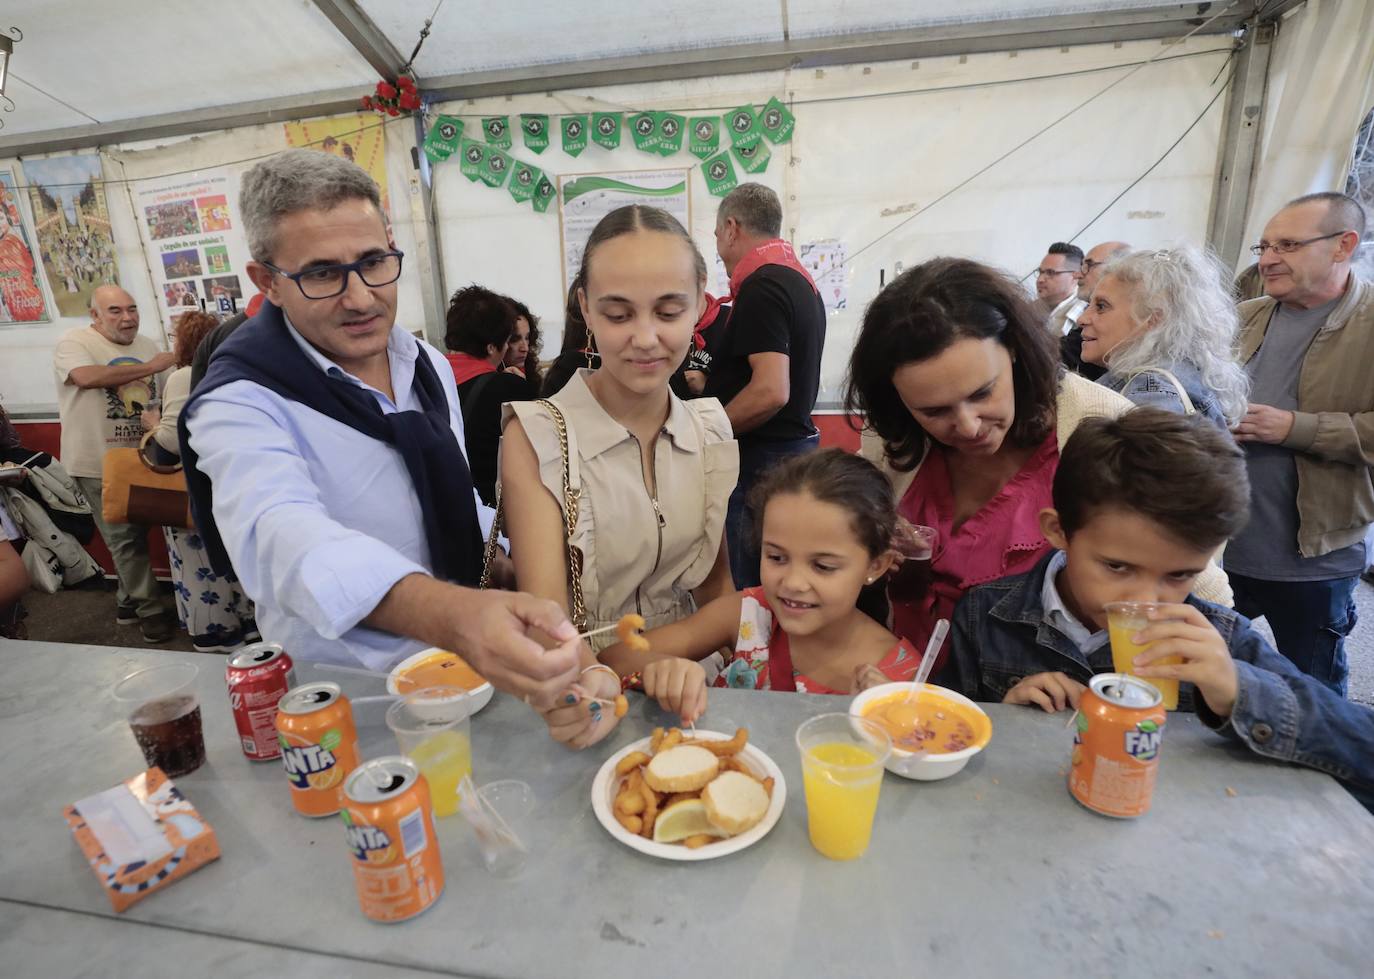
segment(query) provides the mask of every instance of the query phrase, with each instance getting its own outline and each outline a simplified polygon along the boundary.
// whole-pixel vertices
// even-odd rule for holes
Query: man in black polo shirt
[[[718,252],[730,277],[733,308],[704,392],[724,403],[740,448],[740,477],[730,501],[726,524],[733,578],[739,588],[759,585],[760,556],[754,533],[745,515],[747,495],[757,478],[783,458],[815,449],[820,437],[810,418],[817,396],[825,327],[825,308],[818,291],[788,242],[781,239],[782,208],[776,193],[761,184],[744,183],[729,193],[720,203],[715,231]]]

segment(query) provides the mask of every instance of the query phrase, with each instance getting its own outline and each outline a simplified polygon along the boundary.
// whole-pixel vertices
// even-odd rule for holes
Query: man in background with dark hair
[[[1076,299],[1076,288],[1084,257],[1082,250],[1073,244],[1062,242],[1053,242],[1037,270],[1035,286],[1037,296],[1036,307],[1048,324],[1061,306]]]
[[[820,436],[811,419],[817,396],[826,322],[824,300],[788,242],[781,239],[782,208],[776,193],[761,184],[745,182],[726,195],[719,207],[715,231],[717,250],[729,275],[733,306],[705,387],[705,396],[718,398],[725,407],[740,449],[740,476],[729,503],[726,525],[732,575],[737,589],[759,585],[760,552],[745,516],[747,496],[755,480],[778,460],[816,449]]]
[[[1227,547],[1223,561],[1234,590],[1236,610],[1252,618],[1264,616],[1273,630],[1278,649],[1305,672],[1344,695],[1348,671],[1343,641],[1356,624],[1355,585],[1369,563],[1364,538],[1374,517],[1374,309],[1374,285],[1352,275],[1352,259],[1366,231],[1363,207],[1343,193],[1316,193],[1292,200],[1267,222],[1260,242],[1253,247],[1267,296],[1240,304],[1240,358],[1252,381],[1249,408],[1233,434],[1244,447],[1251,488],[1252,522]]]

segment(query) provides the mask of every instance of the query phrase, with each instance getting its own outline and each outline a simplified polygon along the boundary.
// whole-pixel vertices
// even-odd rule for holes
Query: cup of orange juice
[[[472,757],[468,716],[472,711],[471,697],[457,693],[453,687],[431,687],[412,692],[388,707],[386,721],[397,740],[401,752],[415,762],[428,783],[435,816],[448,816],[457,812],[459,803],[459,782],[472,772]]]
[[[1108,626],[1114,671],[1118,673],[1137,675],[1132,661],[1152,644],[1138,644],[1132,641],[1133,636],[1157,619],[1152,619],[1150,614],[1163,611],[1165,606],[1148,602],[1115,602],[1104,605],[1108,618]],[[1166,710],[1176,710],[1178,706],[1179,681],[1175,679],[1139,677],[1158,689],[1163,697],[1163,705]],[[1175,656],[1157,660],[1153,665],[1175,665],[1182,662],[1180,657]]]
[[[872,721],[842,713],[819,715],[803,723],[797,730],[796,739],[801,756],[810,841],[821,854],[834,860],[850,860],[862,856],[869,843],[886,761],[891,751],[891,739],[884,729]]]

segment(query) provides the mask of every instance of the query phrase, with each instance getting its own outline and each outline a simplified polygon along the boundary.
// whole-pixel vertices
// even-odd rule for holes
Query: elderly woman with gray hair
[[[1227,273],[1215,258],[1194,246],[1183,246],[1166,250],[1134,252],[1109,264],[1079,320],[1083,339],[1082,360],[1108,368],[1108,372],[1097,381],[1134,401],[1184,414],[1200,413],[1227,431],[1245,414],[1249,382],[1235,354],[1238,322]]]

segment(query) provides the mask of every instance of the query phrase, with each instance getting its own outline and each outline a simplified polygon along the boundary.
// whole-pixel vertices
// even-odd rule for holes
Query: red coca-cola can
[[[288,654],[278,644],[263,642],[244,647],[229,658],[226,669],[226,683],[234,719],[245,756],[253,761],[267,761],[280,758],[281,750],[275,725],[279,701],[295,683],[293,664]]]

